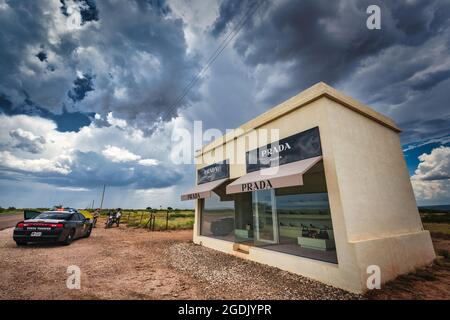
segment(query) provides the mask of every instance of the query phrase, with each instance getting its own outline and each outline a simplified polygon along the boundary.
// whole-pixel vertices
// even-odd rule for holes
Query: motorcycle
[[[115,224],[118,226],[119,226],[119,222],[120,218],[116,218],[118,217],[114,214],[109,214],[105,223],[105,229],[110,228]]]

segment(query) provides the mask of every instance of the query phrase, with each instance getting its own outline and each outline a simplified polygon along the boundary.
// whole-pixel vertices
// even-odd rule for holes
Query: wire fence
[[[147,229],[150,231],[176,230],[183,229],[192,229],[194,224],[194,211],[166,211],[162,210],[154,211],[130,211],[124,210],[122,213],[121,223],[123,223],[130,227],[139,227]]]

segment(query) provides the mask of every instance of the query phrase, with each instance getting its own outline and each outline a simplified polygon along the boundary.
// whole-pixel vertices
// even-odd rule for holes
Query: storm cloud
[[[136,162],[125,166],[121,163],[111,161],[95,152],[83,152],[77,151],[74,155],[73,164],[70,168],[70,172],[63,174],[57,172],[52,174],[44,173],[35,175],[34,181],[49,183],[58,186],[65,187],[69,186],[71,187],[94,188],[105,184],[112,187],[129,187],[137,189],[162,188],[171,186],[177,183],[182,178],[182,174],[177,170],[172,168],[168,168],[164,165],[152,166],[146,166]]]
[[[45,138],[41,136],[36,136],[32,133],[19,128],[10,131],[9,134],[17,143],[13,145],[16,148],[22,149],[31,153],[39,153],[43,150],[45,142]]]
[[[421,136],[441,134],[441,129],[450,127],[448,101],[450,97],[447,81],[450,77],[450,1],[410,1],[406,2],[365,0],[361,1],[318,1],[308,0],[270,2],[253,16],[250,22],[245,25],[234,44],[236,50],[246,64],[260,74],[260,96],[266,105],[274,105],[317,82],[322,81],[341,89],[388,115],[405,127],[405,138],[410,141],[422,124],[441,122],[441,125]],[[231,27],[245,12],[246,7],[253,5],[254,1],[230,1],[222,1],[218,16],[211,30],[213,36],[227,33]],[[381,7],[381,30],[368,30],[366,26],[366,7],[375,3]],[[278,84],[270,84],[268,75],[276,73],[283,74]],[[443,100],[428,102],[422,97],[433,89],[433,100]],[[437,88],[442,83],[442,90]]]
[[[183,21],[172,14],[169,6],[163,1],[78,1],[47,1],[35,2],[2,0],[0,8],[0,47],[0,61],[9,61],[0,65],[0,94],[12,107],[13,113],[25,113],[27,108],[44,109],[53,114],[61,114],[65,110],[72,112],[108,114],[112,110],[119,117],[127,120],[130,125],[148,128],[160,117],[168,120],[177,113],[178,106],[170,109],[177,95],[189,81],[196,63],[194,58],[186,56],[186,43],[183,31]],[[0,105],[0,109],[6,109],[5,105]]]
[[[308,0],[265,1],[261,0],[210,0],[206,6],[204,0],[74,0],[16,1],[0,0],[0,120],[0,184],[3,188],[13,181],[16,187],[0,196],[0,201],[8,201],[23,188],[28,193],[22,198],[40,199],[27,183],[50,195],[52,190],[65,199],[71,198],[68,190],[93,190],[105,184],[115,189],[119,198],[125,192],[129,206],[152,205],[145,199],[164,200],[172,207],[179,191],[195,183],[195,171],[192,165],[181,167],[170,162],[172,130],[178,126],[191,130],[195,120],[203,120],[203,129],[214,128],[223,131],[236,127],[317,82],[324,81],[389,116],[403,129],[401,138],[418,198],[435,202],[444,201],[448,186],[447,176],[427,170],[429,164],[448,163],[448,149],[437,149],[449,146],[450,108],[450,1]],[[258,8],[241,27],[237,35],[177,105],[176,100],[214,51],[253,9]],[[370,30],[366,27],[367,7],[375,4],[381,7],[381,30]],[[91,203],[90,194],[80,198]]]

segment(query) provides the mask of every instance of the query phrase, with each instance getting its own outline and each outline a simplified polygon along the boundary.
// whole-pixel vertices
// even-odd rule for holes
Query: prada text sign
[[[198,170],[197,173],[197,178],[198,184],[201,184],[226,178],[229,178],[229,165],[226,160],[222,162],[213,164]]]
[[[322,155],[319,132],[319,127],[314,127],[314,128],[301,132],[262,147],[246,152],[246,165],[247,173],[274,166],[281,165],[297,161]]]

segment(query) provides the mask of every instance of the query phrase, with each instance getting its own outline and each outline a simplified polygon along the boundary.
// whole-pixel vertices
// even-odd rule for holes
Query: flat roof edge
[[[250,131],[258,128],[265,124],[281,117],[297,109],[323,97],[325,97],[342,105],[396,132],[400,133],[401,130],[392,119],[374,110],[368,106],[342,93],[323,82],[319,82],[305,90],[261,114],[230,132],[202,147],[194,157],[198,157],[209,151],[218,147],[229,141],[238,137]]]

